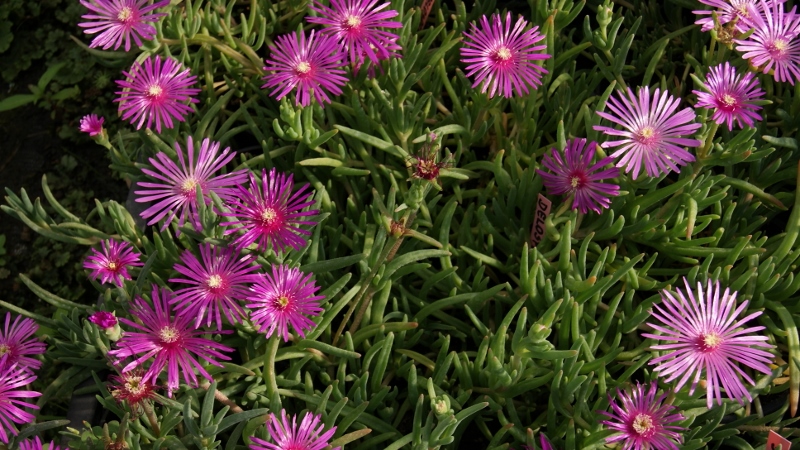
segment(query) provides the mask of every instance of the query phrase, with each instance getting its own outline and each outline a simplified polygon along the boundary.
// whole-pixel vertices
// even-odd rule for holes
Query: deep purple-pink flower
[[[475,75],[474,88],[483,83],[482,92],[489,91],[488,96],[492,97],[497,93],[507,98],[512,97],[514,93],[521,95],[528,94],[530,88],[536,89],[541,83],[541,76],[549,72],[536,62],[547,59],[552,55],[540,52],[546,49],[546,45],[534,45],[546,36],[539,33],[539,27],[535,26],[523,32],[529,23],[520,16],[512,30],[511,26],[512,20],[511,13],[508,12],[504,22],[501,15],[493,13],[490,24],[485,14],[480,20],[480,28],[471,23],[470,32],[463,32],[466,37],[461,48],[462,61],[467,65],[467,78]]]
[[[203,243],[199,247],[200,253],[200,260],[188,249],[181,256],[181,263],[177,263],[174,267],[184,278],[171,278],[169,282],[189,284],[191,286],[176,290],[172,302],[179,310],[178,315],[194,318],[194,326],[198,329],[206,316],[206,326],[210,326],[215,318],[217,329],[222,329],[222,313],[231,324],[238,323],[246,317],[239,302],[247,297],[249,284],[257,281],[260,277],[253,273],[260,267],[252,264],[255,255],[247,255],[240,258],[233,248],[223,248]]]
[[[271,48],[271,58],[266,61],[267,65],[263,69],[268,72],[262,79],[266,82],[261,88],[274,88],[270,94],[279,100],[296,88],[296,105],[307,106],[311,103],[311,90],[319,106],[330,103],[329,92],[334,95],[340,95],[342,91],[341,87],[348,81],[343,70],[345,53],[334,37],[323,35],[316,35],[313,29],[307,41],[305,31],[301,32],[299,41],[296,33],[291,33],[280,36],[276,39],[276,46]]]
[[[376,6],[377,0],[331,0],[331,7],[324,6],[316,0],[309,8],[321,15],[306,17],[307,22],[321,24],[326,26],[322,33],[333,36],[343,44],[349,55],[349,61],[355,67],[359,67],[365,62],[365,58],[379,66],[381,60],[398,56],[393,51],[402,49],[397,43],[398,35],[380,28],[401,28],[403,24],[397,21],[387,20],[399,15],[396,10],[383,10],[392,4],[388,2]]]
[[[192,325],[193,318],[186,316],[175,316],[169,303],[172,299],[172,293],[167,289],[153,285],[152,294],[152,304],[140,297],[136,297],[132,304],[130,311],[137,321],[121,318],[123,324],[137,331],[126,331],[121,339],[116,343],[117,349],[108,352],[120,362],[126,358],[131,357],[136,358],[122,369],[122,375],[140,367],[144,367],[147,362],[151,362],[142,380],[149,381],[155,384],[160,373],[166,368],[167,372],[167,388],[169,397],[179,386],[180,371],[185,382],[192,386],[197,386],[198,380],[194,370],[210,381],[214,380],[199,361],[197,357],[212,365],[223,367],[216,359],[229,360],[222,352],[233,352],[231,348],[201,336],[207,332],[200,330],[195,330]],[[226,333],[217,329],[216,333]]]
[[[12,324],[11,319],[11,313],[7,312],[5,319],[5,324],[4,328],[0,334],[0,370],[15,365],[21,370],[27,371],[31,372],[40,368],[43,363],[31,356],[45,353],[46,348],[46,344],[40,341],[34,336],[39,327],[33,319],[16,316]]]
[[[744,33],[749,30],[754,16],[760,14],[761,8],[757,0],[698,0],[703,4],[717,8],[716,11],[718,21],[720,25],[724,25],[736,19],[735,30],[739,33]],[[712,10],[696,10],[692,13],[705,16],[695,21],[695,24],[702,26],[701,30],[705,32],[710,30],[715,27]]]
[[[101,283],[111,282],[117,286],[122,287],[124,279],[130,280],[132,279],[127,269],[135,266],[144,266],[140,261],[140,254],[134,252],[132,245],[127,242],[111,239],[101,241],[102,252],[93,248],[91,254],[87,256],[83,263],[83,267],[92,271],[90,277],[95,280],[100,279]]]
[[[311,274],[305,274],[298,269],[282,265],[272,265],[272,273],[263,273],[251,288],[251,293],[248,297],[246,306],[251,309],[251,319],[260,332],[265,332],[268,338],[276,332],[283,337],[284,341],[289,341],[289,325],[302,337],[306,336],[305,331],[309,330],[316,325],[308,316],[318,316],[323,310],[319,303],[325,296],[313,295],[320,289],[311,278]]]
[[[174,128],[173,119],[183,123],[185,116],[194,111],[186,102],[196,103],[200,102],[194,96],[201,91],[196,88],[189,88],[196,82],[196,76],[191,75],[189,69],[182,70],[181,64],[169,57],[162,60],[160,55],[146,58],[143,65],[136,60],[129,72],[122,71],[127,79],[115,81],[123,90],[115,92],[119,97],[113,100],[119,103],[119,111],[123,120],[127,120],[139,130],[144,124],[149,129],[155,121],[156,131],[160,133],[162,125],[166,128]]]
[[[96,325],[101,328],[112,328],[116,326],[118,322],[118,320],[114,314],[106,311],[99,311],[89,316],[88,320]]]
[[[293,415],[290,424],[285,410],[281,410],[281,419],[279,419],[271,412],[267,420],[267,430],[273,443],[256,437],[251,437],[254,444],[250,444],[250,449],[255,450],[321,450],[327,447],[336,430],[336,425],[323,433],[325,426],[320,416],[307,411],[298,427],[297,416]],[[338,450],[342,447],[335,447],[331,450]]]
[[[33,439],[27,439],[23,441],[19,442],[19,450],[43,450],[43,444],[38,436]],[[68,448],[63,448],[56,444],[51,440],[47,450],[68,450]]]
[[[798,35],[800,31],[800,15],[796,14],[796,6],[789,11],[784,11],[783,5],[778,2],[769,3],[765,0],[760,1],[762,13],[754,15],[751,22],[754,32],[746,39],[735,39],[736,50],[743,53],[742,57],[761,70],[766,74],[772,71],[775,79],[780,82],[786,81],[793,85],[796,80],[800,80],[800,39]]]
[[[233,240],[233,244],[240,250],[256,242],[260,251],[266,251],[271,248],[277,252],[282,252],[287,246],[299,251],[306,243],[302,235],[309,236],[311,232],[299,227],[303,225],[311,226],[317,223],[303,218],[317,215],[319,210],[302,211],[315,203],[310,198],[314,191],[307,191],[310,185],[306,184],[293,193],[293,175],[280,173],[274,168],[268,172],[262,169],[261,185],[251,172],[248,189],[239,185],[236,192],[231,195],[229,203],[230,212],[221,214],[237,220],[221,223],[222,226],[231,226],[223,234],[228,235],[244,231]]]
[[[694,108],[701,107],[714,110],[712,118],[718,124],[725,123],[731,131],[735,120],[740,128],[755,126],[753,121],[761,121],[761,116],[755,112],[763,108],[753,102],[761,99],[764,95],[764,91],[759,88],[759,83],[753,73],[748,72],[742,77],[729,63],[725,63],[711,68],[704,87],[708,92],[693,90],[699,99]]]
[[[650,382],[649,387],[641,385],[637,382],[635,386],[631,386],[630,391],[617,389],[617,398],[619,404],[608,394],[609,400],[612,412],[597,411],[610,418],[599,422],[618,433],[606,438],[606,444],[620,443],[623,450],[644,450],[648,449],[659,450],[678,450],[677,444],[683,441],[681,433],[686,428],[672,424],[686,419],[680,412],[672,413],[678,407],[663,403],[668,393],[664,393],[656,397],[658,387],[656,382]]]
[[[706,378],[707,407],[712,408],[714,398],[721,405],[722,399],[720,388],[724,389],[727,397],[743,404],[743,399],[751,400],[751,396],[739,377],[754,385],[754,381],[737,363],[767,374],[772,373],[768,365],[773,361],[773,355],[765,350],[773,348],[767,341],[767,337],[752,334],[765,328],[764,326],[744,327],[746,323],[762,314],[762,311],[756,311],[741,319],[737,319],[749,304],[746,300],[736,309],[736,292],[731,293],[728,289],[721,293],[719,282],[708,281],[706,289],[698,282],[696,292],[692,292],[689,282],[684,277],[685,293],[678,288],[676,297],[667,290],[661,291],[662,305],[655,304],[652,314],[661,323],[647,323],[662,334],[643,333],[644,337],[673,343],[654,345],[650,349],[666,351],[662,356],[652,359],[649,364],[658,366],[653,370],[668,383],[678,379],[675,390],[679,390],[691,379],[690,396],[704,373]]]
[[[28,371],[22,370],[17,366],[11,365],[0,369],[0,442],[8,444],[11,435],[17,435],[18,432],[14,424],[25,424],[32,423],[35,419],[34,415],[27,412],[22,408],[40,409],[34,404],[29,403],[22,399],[37,397],[42,393],[20,388],[30,385],[37,377]]]
[[[586,139],[575,138],[569,141],[563,155],[553,147],[550,153],[544,155],[542,163],[551,173],[540,170],[536,171],[543,179],[544,184],[550,194],[555,195],[570,194],[573,198],[573,208],[585,214],[591,209],[599,214],[610,206],[610,197],[619,195],[619,186],[615,184],[603,183],[601,181],[619,176],[619,170],[615,167],[603,170],[606,165],[613,163],[613,158],[607,156],[592,166],[591,162],[595,154],[597,142],[591,142],[586,147]]]
[[[99,117],[95,114],[89,114],[81,118],[80,123],[80,131],[87,133],[91,136],[95,136],[102,133],[103,129],[104,118]]]
[[[626,94],[619,92],[619,99],[611,95],[606,105],[613,114],[597,111],[598,115],[622,127],[622,131],[610,127],[596,125],[592,128],[611,136],[618,136],[623,139],[603,142],[600,147],[607,148],[618,147],[611,157],[618,158],[617,167],[624,168],[627,173],[633,172],[633,179],[637,178],[643,167],[649,176],[655,177],[673,170],[679,172],[679,167],[695,160],[694,156],[680,146],[699,147],[702,141],[681,137],[693,134],[702,124],[693,123],[696,116],[690,107],[677,112],[680,100],[657,88],[651,98],[649,88],[645,86],[639,88],[637,96],[629,87]]]
[[[77,25],[86,28],[83,33],[90,34],[101,33],[91,41],[90,47],[97,47],[118,49],[124,40],[125,44],[125,51],[129,51],[131,47],[131,36],[138,47],[142,45],[142,40],[152,40],[156,34],[156,28],[147,22],[156,22],[167,13],[150,13],[154,10],[168,5],[171,0],[162,0],[147,6],[148,0],[83,0],[79,2],[91,11],[81,17],[88,20]]]
[[[141,217],[149,220],[147,224],[152,225],[165,218],[162,230],[167,228],[175,216],[179,216],[179,226],[183,226],[188,216],[196,230],[202,229],[198,211],[196,190],[199,187],[206,204],[211,204],[212,200],[210,195],[212,191],[222,199],[228,199],[228,194],[233,191],[233,187],[240,185],[246,181],[248,171],[243,170],[221,175],[214,175],[219,171],[237,155],[228,147],[219,153],[220,144],[207,138],[202,141],[199,150],[195,146],[193,139],[188,136],[185,153],[179,143],[175,141],[175,147],[178,158],[178,164],[162,152],[149,160],[154,169],[142,168],[142,172],[159,182],[138,182],[138,186],[146,189],[135,190],[136,202],[157,202],[141,213]]]

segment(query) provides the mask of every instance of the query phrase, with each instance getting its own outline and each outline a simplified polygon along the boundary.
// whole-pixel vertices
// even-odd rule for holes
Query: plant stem
[[[271,401],[274,395],[278,394],[278,388],[275,376],[275,364],[276,356],[279,344],[279,337],[277,334],[273,334],[267,345],[267,350],[265,354],[264,373],[267,380],[267,398]]]
[[[157,437],[161,437],[160,427],[156,416],[153,409],[152,404],[148,401],[143,401],[142,405],[146,416],[152,429]]]

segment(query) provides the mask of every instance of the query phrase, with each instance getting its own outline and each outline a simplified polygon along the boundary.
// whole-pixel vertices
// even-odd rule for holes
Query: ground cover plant
[[[87,246],[84,271],[97,291],[67,299],[42,287],[46,274],[19,277],[52,311],[24,309],[8,298],[0,338],[0,442],[10,448],[85,448],[260,449],[601,448],[759,448],[773,431],[792,440],[800,392],[800,342],[797,305],[800,220],[797,140],[800,16],[790,1],[577,1],[482,2],[338,0],[308,2],[83,0],[79,43],[98,60],[133,57],[114,79],[119,126],[89,110],[78,127],[104,148],[110,165],[131,187],[134,205],[96,201],[94,209],[80,218],[62,205],[42,179],[44,200],[8,190],[3,210],[50,240]],[[93,394],[106,415],[80,423],[64,421],[66,400],[85,393]]]

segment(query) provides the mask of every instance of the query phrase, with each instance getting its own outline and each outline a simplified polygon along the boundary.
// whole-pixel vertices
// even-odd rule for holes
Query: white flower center
[[[207,283],[210,288],[216,288],[220,287],[222,283],[222,279],[219,275],[215,274],[213,275],[212,275],[208,278]]]
[[[301,75],[303,75],[308,74],[311,70],[311,66],[308,62],[304,61],[301,62],[296,65],[296,72]]]
[[[655,428],[653,419],[651,415],[644,413],[640,413],[636,415],[632,424],[634,431],[640,435],[645,436],[651,433]]]
[[[187,178],[181,185],[181,190],[184,195],[194,195],[196,190],[197,180],[193,178]]]
[[[271,225],[276,220],[278,215],[276,211],[272,208],[266,207],[262,212],[260,217],[262,221],[265,225]]]
[[[362,21],[360,17],[352,15],[349,15],[344,22],[344,27],[347,29],[351,29],[356,28],[360,26]]]
[[[146,93],[146,96],[152,99],[157,99],[163,96],[163,88],[158,85],[152,85],[147,89]]]
[[[117,17],[118,21],[125,23],[131,20],[131,19],[133,15],[133,10],[129,7],[126,6],[121,9]]]
[[[163,328],[158,332],[158,336],[163,343],[170,344],[176,342],[178,339],[180,334],[176,328],[170,325]]]
[[[506,61],[510,60],[512,56],[512,52],[511,51],[508,47],[502,46],[496,51],[496,56],[498,60],[502,61]]]
[[[118,266],[117,262],[114,261],[110,261],[106,264],[106,268],[111,271],[113,271],[117,270]]]

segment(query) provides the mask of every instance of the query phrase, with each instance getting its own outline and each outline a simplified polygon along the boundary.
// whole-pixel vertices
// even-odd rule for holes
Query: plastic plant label
[[[543,237],[545,232],[545,220],[551,209],[552,203],[545,197],[541,194],[539,194],[537,200],[535,213],[531,233],[531,248],[536,247]]]
[[[789,450],[792,444],[786,439],[773,431],[770,431],[768,437],[766,445],[766,450],[776,450],[780,448],[782,450]]]

